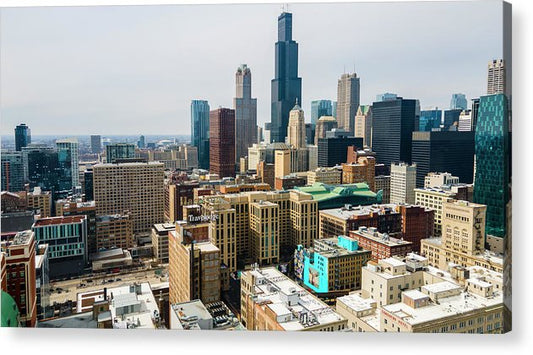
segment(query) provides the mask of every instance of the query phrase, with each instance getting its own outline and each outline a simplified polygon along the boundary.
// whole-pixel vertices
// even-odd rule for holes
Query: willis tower
[[[283,12],[278,18],[278,40],[275,45],[275,77],[271,82],[271,142],[284,142],[287,135],[287,130],[290,110],[295,106],[296,102],[301,103],[301,78],[298,77],[298,44],[292,38],[292,13]]]

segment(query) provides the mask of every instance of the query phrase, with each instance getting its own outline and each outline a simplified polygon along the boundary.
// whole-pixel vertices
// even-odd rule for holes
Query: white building
[[[411,165],[404,163],[397,164],[393,163],[391,165],[390,195],[390,203],[402,203],[415,204],[415,194],[414,190],[416,187],[416,164]]]

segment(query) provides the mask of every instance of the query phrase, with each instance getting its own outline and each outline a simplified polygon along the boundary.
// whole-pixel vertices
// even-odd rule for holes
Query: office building
[[[509,199],[510,165],[511,147],[509,131],[509,115],[507,99],[503,93],[487,96],[482,96],[480,100],[478,118],[475,135],[475,167],[474,195],[473,201],[487,206],[487,234],[502,238],[506,235],[506,206]]]
[[[83,187],[84,200],[87,201],[93,201],[94,199],[94,191],[93,176],[93,172],[92,167],[83,172],[83,183],[82,187]]]
[[[144,135],[140,135],[139,140],[137,142],[137,147],[140,149],[144,149],[146,146],[145,137]]]
[[[344,236],[340,236],[332,238],[324,238],[314,240],[312,249],[306,249],[299,245],[295,255],[295,262],[296,278],[304,283],[304,285],[316,293],[337,295],[361,288],[361,268],[370,260],[371,254],[370,250],[365,250],[359,247],[357,241]]]
[[[209,131],[210,127],[209,118],[210,108],[207,100],[191,100],[191,144],[198,148],[198,162],[199,168],[208,170],[210,158],[209,157]]]
[[[209,112],[210,133],[209,146],[209,157],[210,161],[209,168],[209,172],[216,174],[220,177],[235,177],[235,109],[220,108]]]
[[[163,164],[158,162],[149,162],[147,163],[132,163],[98,164],[93,167],[94,183],[94,195],[97,215],[104,215],[121,214],[127,211],[133,222],[133,233],[149,232],[154,224],[164,222],[164,177]]]
[[[220,250],[209,241],[209,227],[208,223],[199,223],[177,222],[175,231],[169,231],[169,300],[170,304],[185,302],[198,299],[205,303],[219,301],[220,297]]]
[[[289,114],[289,118],[287,140],[287,144],[292,147],[297,149],[306,147],[306,136],[305,125],[304,112],[298,104],[297,102],[296,104],[292,109]]]
[[[445,110],[443,114],[443,130],[448,131],[457,131],[460,115],[463,110],[461,109],[451,109],[449,110]]]
[[[134,244],[133,235],[133,223],[129,215],[125,214],[123,215],[118,214],[114,215],[100,215],[96,217],[96,246],[97,250],[118,248],[125,249],[133,248]]]
[[[407,241],[412,243],[412,250],[417,253],[420,253],[420,244],[422,240],[433,236],[434,230],[434,216],[435,212],[431,209],[422,206],[401,204],[396,207],[396,211],[402,215],[402,226],[401,233],[403,240]]]
[[[280,243],[279,242],[279,221],[278,217],[279,211],[279,205],[268,201],[250,202],[250,231],[252,239],[252,255],[254,260],[261,266],[275,264],[279,262]]]
[[[354,121],[360,102],[360,79],[358,78],[356,73],[342,74],[340,79],[338,80],[337,95],[337,115],[336,117],[339,127],[347,132],[352,136],[354,135],[355,127]]]
[[[410,165],[405,163],[393,164],[391,166],[391,180],[390,184],[391,188],[390,195],[390,203],[402,203],[415,204],[415,196],[414,189],[416,188],[417,164]]]
[[[164,199],[165,197],[164,213],[165,221],[171,223],[183,219],[183,207],[194,203],[194,189],[199,188],[200,186],[198,181],[178,181],[166,180],[164,184]]]
[[[470,184],[473,180],[474,152],[474,132],[444,132],[413,132],[412,139],[412,162],[417,165],[416,187],[423,187],[426,175],[431,172],[448,172],[459,178],[461,182]]]
[[[275,165],[274,170],[275,168],[274,174],[275,178],[281,178],[290,174],[291,170],[291,157],[290,150],[275,150]]]
[[[66,216],[46,218],[39,219],[33,224],[32,228],[37,244],[49,244],[48,254],[50,271],[50,279],[55,279],[80,275],[88,261],[87,236],[87,217],[83,215],[81,216]]]
[[[52,194],[48,191],[43,191],[38,187],[36,187],[31,191],[26,192],[27,208],[33,210],[37,216],[38,215],[43,218],[48,217],[52,217]]]
[[[384,94],[380,94],[376,95],[376,102],[386,101],[395,100],[398,98],[397,94],[391,93],[382,93]]]
[[[358,156],[358,152],[359,151],[355,150],[355,162],[346,164],[342,164],[342,180],[343,184],[350,184],[363,182],[367,183],[371,191],[375,191],[375,159],[372,155],[367,155],[360,151],[362,154]]]
[[[89,256],[97,252],[96,243],[96,206],[94,201],[84,202],[80,202],[79,199],[62,199],[55,202],[56,209],[55,216],[87,216],[87,247]]]
[[[23,190],[24,186],[24,168],[23,153],[18,151],[6,151],[2,150],[1,155],[1,191],[6,191],[15,192]]]
[[[308,183],[305,177],[294,175],[296,174],[290,174],[292,175],[288,175],[281,177],[276,177],[275,180],[275,184],[274,189],[277,190],[289,190],[294,188],[295,187],[304,186]]]
[[[332,116],[332,104],[331,100],[315,100],[311,101],[311,122],[313,126],[317,125],[319,119],[324,116]]]
[[[14,300],[20,313],[20,323],[27,327],[32,327],[36,326],[37,312],[36,277],[35,267],[36,241],[32,231],[28,230],[19,232],[14,235],[3,237],[0,246],[0,253],[4,255],[5,259],[5,273],[2,277],[2,282],[5,283],[5,290]],[[2,295],[2,318],[4,315],[4,295]]]
[[[326,138],[318,138],[318,167],[332,167],[346,162],[347,158],[347,150],[349,146],[355,146],[361,150],[363,147],[363,138],[351,137],[344,131],[334,129],[326,135]]]
[[[242,64],[237,70],[235,75],[236,81],[236,95],[233,101],[233,107],[235,111],[235,154],[238,164],[240,158],[247,156],[248,148],[257,142],[257,99],[251,97],[252,75],[246,64]]]
[[[305,123],[305,136],[306,144],[309,145],[313,145],[315,140],[315,125],[314,125],[311,123]]]
[[[450,105],[450,109],[457,109],[466,110],[468,105],[467,100],[465,94],[459,93],[456,93],[452,94]]]
[[[372,149],[376,154],[377,163],[388,165],[394,162],[400,162],[411,163],[412,133],[415,129],[415,123],[417,120],[419,104],[418,100],[398,98],[394,99],[376,102],[372,106]]]
[[[447,201],[456,197],[456,194],[452,191],[434,187],[428,187],[424,188],[415,188],[415,201],[416,205],[423,206],[431,209],[435,212],[434,217],[434,226],[433,237],[440,237],[442,230],[442,209],[443,203]]]
[[[502,94],[506,94],[506,71],[505,64],[503,59],[497,59],[489,62],[488,64],[487,87],[487,95]]]
[[[459,117],[458,126],[458,131],[462,132],[467,131],[473,131],[472,122],[472,114],[471,110],[463,110],[460,115]]]
[[[289,112],[296,102],[302,102],[301,92],[302,90],[302,84],[301,79],[298,75],[298,45],[292,38],[292,13],[284,12],[278,17],[278,40],[275,45],[275,75],[271,82],[271,113],[270,142],[284,142],[287,135],[287,131],[289,116]]]
[[[323,116],[318,119],[315,130],[315,137],[314,144],[318,146],[318,140],[321,138],[326,138],[326,132],[333,130],[333,129],[338,127],[338,124],[336,119],[332,116]]]
[[[331,116],[332,116],[336,118],[337,116],[337,101],[332,101],[332,112]]]
[[[21,151],[23,147],[24,147],[28,146],[31,142],[31,131],[29,127],[25,124],[23,123],[15,127],[15,150],[17,151]]]
[[[363,145],[369,147],[373,146],[372,145],[372,106],[368,105],[360,105],[358,109],[355,117],[354,132],[354,137],[363,137]]]
[[[113,163],[117,161],[131,159],[135,159],[135,145],[128,143],[113,143],[115,144],[110,144],[105,147],[106,153],[106,163]]]
[[[101,153],[102,149],[102,143],[101,136],[99,135],[91,135],[90,137],[91,147],[91,151],[93,154],[97,154]]]
[[[151,240],[152,240],[153,254],[158,263],[162,264],[169,262],[169,232],[175,231],[175,223],[164,223],[162,224],[155,224],[152,229]]]
[[[23,147],[23,157],[27,171],[27,179],[31,188],[39,186],[44,191],[51,191],[54,199],[59,195],[68,192],[72,190],[72,169],[67,165],[71,164],[69,159],[65,159],[60,163],[58,152],[49,147],[35,146]]]
[[[72,188],[79,186],[79,144],[76,138],[72,138],[70,139],[64,139],[56,141],[56,145],[60,166],[64,169],[69,169],[72,180],[71,184]]]
[[[305,331],[341,331],[347,328],[346,319],[340,316],[323,302],[273,267],[258,269],[243,272],[241,278],[241,323],[249,330]]]
[[[434,130],[440,130],[441,123],[442,119],[442,110],[437,108],[433,109],[427,110],[422,110],[420,113],[419,123],[415,130],[418,131],[425,131],[430,132]]]
[[[307,185],[313,185],[316,183],[322,183],[332,185],[340,185],[342,182],[342,171],[337,168],[333,167],[334,168],[318,168],[314,170],[307,172]]]
[[[446,172],[442,173],[434,172],[429,172],[424,178],[424,188],[433,187],[441,187],[445,185],[454,185],[459,184],[460,180],[458,176],[454,176],[450,173]]]
[[[308,169],[309,171],[316,170],[318,167],[318,146],[316,145],[309,145],[307,146],[308,160]]]
[[[386,233],[379,233],[375,227],[359,227],[359,229],[354,231],[349,231],[349,237],[357,241],[361,248],[372,251],[371,259],[374,261],[395,256],[404,256],[412,252],[413,243],[404,240],[391,237]]]

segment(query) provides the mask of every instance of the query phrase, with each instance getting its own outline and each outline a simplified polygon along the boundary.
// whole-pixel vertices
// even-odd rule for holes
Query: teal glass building
[[[475,203],[487,205],[486,224],[486,234],[498,237],[504,237],[506,233],[506,205],[509,199],[509,187],[510,142],[508,108],[507,97],[503,94],[480,96],[478,116],[476,127],[475,138],[476,167],[473,199]]]

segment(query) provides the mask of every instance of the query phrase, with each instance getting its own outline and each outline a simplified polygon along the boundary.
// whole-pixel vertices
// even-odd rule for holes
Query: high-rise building
[[[281,178],[285,176],[290,174],[291,159],[290,150],[275,150],[275,165],[274,170],[275,168],[274,174],[275,178]]]
[[[470,130],[474,131],[476,130],[478,114],[479,110],[479,105],[480,99],[478,98],[474,98],[473,100],[472,98],[471,113],[471,125],[472,129]]]
[[[463,110],[460,115],[459,117],[458,126],[458,131],[473,131],[472,122],[472,114],[471,110],[467,109],[469,110]]]
[[[29,127],[25,124],[23,123],[15,127],[15,150],[17,151],[21,151],[23,147],[24,147],[28,146],[31,142],[31,131]]]
[[[145,148],[146,146],[145,140],[145,136],[144,135],[140,135],[139,140],[137,142],[137,147],[141,149]]]
[[[305,123],[305,130],[306,144],[309,145],[313,145],[315,140],[315,125],[314,125],[311,123]]]
[[[8,191],[15,192],[23,190],[24,186],[24,168],[23,153],[18,151],[6,151],[2,150],[1,155],[1,191]]]
[[[35,260],[36,250],[36,241],[32,231],[28,230],[27,231],[19,232],[14,236],[10,236],[2,237],[0,253],[5,254],[5,276],[5,280],[2,278],[2,283],[6,282],[6,291],[16,302],[20,315],[20,322],[27,327],[35,327],[37,318],[36,274],[35,270],[36,264]],[[2,317],[6,310],[2,309]],[[4,300],[4,295],[2,295],[2,303]]]
[[[360,105],[357,111],[355,118],[355,126],[354,137],[363,137],[363,144],[366,146],[371,147],[372,143],[371,144],[372,134],[372,106],[368,105]]]
[[[436,108],[431,110],[422,110],[420,113],[419,123],[418,127],[415,127],[415,130],[420,131],[431,131],[435,129],[439,129],[441,124],[442,116],[442,111]]]
[[[388,165],[394,162],[402,162],[411,163],[412,133],[415,129],[415,125],[417,113],[418,100],[399,98],[376,102],[372,106],[372,148],[376,155],[377,163]]]
[[[326,134],[326,138],[318,138],[318,167],[330,167],[341,164],[346,162],[348,149],[349,146],[355,146],[361,150],[363,147],[363,138],[353,137],[348,136],[348,133],[341,130],[334,129]]]
[[[443,121],[443,126],[444,126],[443,130],[452,130],[456,131],[458,126],[460,115],[462,111],[462,109],[452,109],[448,110],[445,110],[443,116],[444,116]]]
[[[330,131],[335,128],[338,128],[338,124],[336,119],[332,116],[323,116],[318,119],[315,129],[315,137],[314,141],[315,145],[318,145],[318,140],[321,138],[326,138],[326,132]]]
[[[384,94],[380,94],[376,95],[376,102],[386,101],[391,100],[395,100],[398,98],[397,94],[391,93],[382,93]]]
[[[356,73],[351,74],[342,74],[340,79],[338,80],[337,97],[337,115],[336,117],[339,127],[350,133],[350,135],[354,135],[355,118],[360,102],[360,81]]]
[[[96,207],[94,201],[86,202],[79,202],[72,199],[64,199],[56,201],[56,216],[87,216],[87,250],[89,256],[97,252],[96,243]]]
[[[251,97],[251,72],[246,64],[242,64],[237,70],[236,75],[236,96],[233,101],[233,105],[235,112],[235,145],[236,159],[238,164],[240,158],[246,156],[248,152],[248,148],[257,142],[257,99]]]
[[[337,116],[337,101],[332,101],[332,112],[331,116],[332,116],[336,118]]]
[[[260,266],[275,264],[279,262],[280,252],[279,229],[279,205],[268,201],[250,202],[250,231],[252,238],[252,256]]]
[[[92,167],[83,172],[83,184],[82,189],[84,196],[84,200],[87,201],[92,201],[94,200],[93,179],[93,172]]]
[[[297,149],[306,147],[306,138],[305,125],[304,112],[298,104],[297,102],[296,104],[290,112],[289,115],[288,131],[287,138],[287,144],[292,147]]]
[[[500,94],[506,94],[506,71],[505,64],[503,59],[495,59],[488,63],[487,88],[487,95]]]
[[[494,95],[484,96],[480,98],[478,118],[475,134],[475,167],[474,194],[473,201],[487,206],[486,227],[487,234],[503,238],[506,234],[506,205],[509,200],[509,186],[510,178],[509,174],[510,154],[509,115],[507,98],[503,93]]]
[[[423,187],[426,175],[431,172],[448,172],[458,177],[461,182],[466,183],[472,183],[473,176],[474,156],[474,132],[435,131],[433,132],[413,132],[412,139],[412,162],[417,164],[417,179],[416,183],[417,187]]]
[[[147,163],[130,163],[98,164],[93,167],[94,193],[97,215],[107,215],[129,213],[133,222],[133,233],[149,232],[154,224],[164,222],[164,175],[163,164],[158,162],[149,162]]]
[[[463,110],[467,109],[467,104],[468,106],[467,100],[465,95],[461,93],[453,93],[452,96],[450,104],[450,109],[459,109]]]
[[[183,206],[189,205],[193,204],[194,194],[194,189],[200,187],[198,181],[185,181],[179,182],[169,181],[165,181],[164,189],[165,191],[165,221],[172,223],[183,219]]]
[[[402,203],[415,204],[415,194],[414,190],[416,187],[417,164],[412,165],[404,163],[394,164],[391,165],[391,182],[390,203]]]
[[[99,135],[92,135],[90,136],[91,146],[91,151],[93,154],[97,154],[101,153],[102,149],[102,143],[101,136]]]
[[[209,170],[209,133],[210,125],[209,120],[210,108],[207,100],[191,100],[191,144],[198,148],[198,164],[199,168]]]
[[[31,228],[34,233],[35,239],[38,244],[49,244],[48,256],[49,260],[49,271],[50,279],[55,279],[80,275],[83,271],[88,261],[87,234],[87,217],[83,215],[76,216],[64,216],[38,219]]]
[[[96,219],[96,250],[117,248],[128,249],[134,247],[133,232],[133,223],[129,215],[125,214],[123,215],[118,214],[114,215],[99,215]]]
[[[284,142],[286,136],[289,116],[289,112],[296,101],[302,102],[301,92],[302,88],[302,84],[301,79],[298,75],[298,45],[292,38],[292,13],[284,12],[278,17],[278,40],[275,45],[275,75],[271,82],[271,142]]]
[[[71,169],[67,166],[71,163],[64,151],[64,159],[60,165],[58,152],[51,147],[35,146],[23,147],[23,159],[27,170],[27,179],[31,188],[38,186],[43,190],[52,192],[54,200],[58,193],[72,190],[72,182]]]
[[[332,101],[330,100],[313,100],[311,103],[311,122],[315,127],[320,117],[325,116],[332,116]]]
[[[73,188],[79,186],[79,144],[76,138],[72,138],[70,139],[64,139],[56,141],[56,147],[57,149],[59,162],[62,169],[70,169],[70,173],[72,181],[71,186]]]
[[[133,159],[135,158],[135,145],[128,143],[113,143],[115,144],[110,144],[105,147],[106,151],[106,163],[113,163],[118,160]]]
[[[226,108],[220,108],[209,112],[210,135],[209,144],[209,172],[216,174],[221,178],[226,177],[235,177],[235,110]]]

